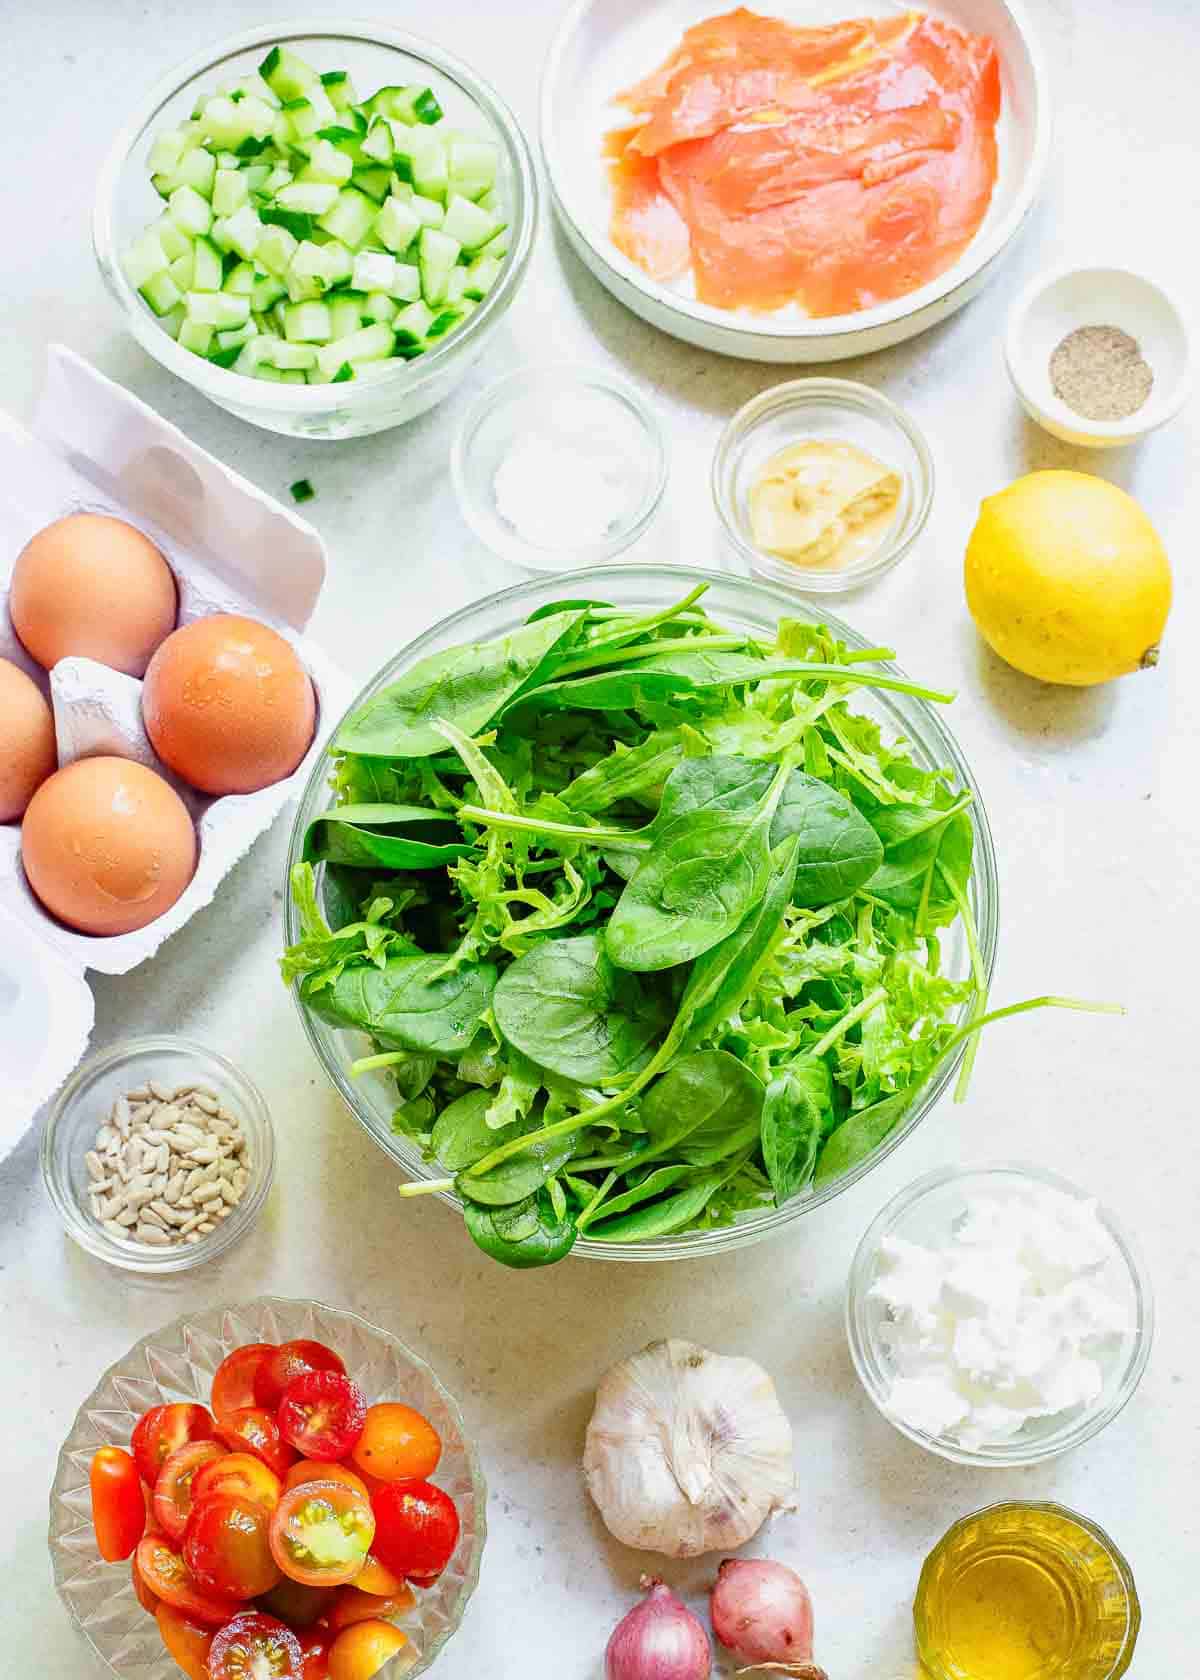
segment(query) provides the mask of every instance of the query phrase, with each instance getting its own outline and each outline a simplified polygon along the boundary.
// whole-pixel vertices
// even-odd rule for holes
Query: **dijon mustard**
[[[903,489],[901,475],[850,442],[807,438],[779,450],[765,462],[752,482],[748,495],[750,522],[756,547],[805,569],[840,570],[860,562],[876,549],[894,522]]]

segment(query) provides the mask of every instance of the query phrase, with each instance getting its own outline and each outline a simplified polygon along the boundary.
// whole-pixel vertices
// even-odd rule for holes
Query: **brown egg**
[[[21,816],[38,786],[53,773],[57,765],[56,740],[51,708],[38,687],[26,673],[10,661],[0,658],[0,822],[8,822]]]
[[[181,778],[202,791],[216,795],[254,792],[291,774],[304,757],[314,734],[316,706],[312,682],[291,646],[269,627],[240,615],[216,614],[198,620],[174,632],[160,647],[147,670],[142,699],[144,723],[156,754]]]
[[[118,935],[143,927],[164,913],[181,895],[194,873],[197,851],[195,828],[183,801],[161,776],[137,763],[114,757],[83,758],[51,776],[31,798],[22,826],[22,861],[29,884],[46,909],[70,926],[88,934]]]
[[[153,651],[173,629],[178,611],[175,578],[159,550],[144,534],[120,519],[82,512],[58,520],[32,538],[16,561],[11,583],[10,612],[16,633],[31,656],[47,669],[66,656],[85,656],[135,677],[143,676]]]

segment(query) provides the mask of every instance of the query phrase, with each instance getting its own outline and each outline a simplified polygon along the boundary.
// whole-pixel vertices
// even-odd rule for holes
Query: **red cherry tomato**
[[[201,1587],[220,1597],[246,1600],[268,1591],[278,1582],[280,1572],[270,1552],[270,1512],[256,1504],[232,1494],[216,1492],[194,1505],[188,1518],[182,1546],[183,1560]]]
[[[235,1349],[221,1363],[214,1374],[212,1387],[211,1408],[218,1421],[234,1411],[255,1406],[255,1378],[260,1367],[276,1350],[274,1344],[250,1343]]]
[[[156,1521],[162,1532],[175,1541],[182,1537],[194,1497],[195,1477],[202,1468],[228,1456],[223,1446],[215,1441],[195,1441],[171,1454],[164,1463],[156,1482],[153,1497],[153,1509]]]
[[[370,1498],[370,1490],[366,1480],[347,1467],[330,1461],[301,1458],[289,1469],[285,1482],[286,1491],[305,1482],[317,1480],[339,1481]]]
[[[283,1343],[262,1363],[255,1377],[255,1405],[274,1411],[278,1406],[285,1390],[298,1376],[314,1371],[345,1373],[345,1364],[334,1351],[317,1341],[298,1339]]]
[[[352,1450],[362,1433],[367,1407],[360,1388],[345,1375],[332,1372],[309,1372],[298,1377],[286,1388],[278,1410],[279,1429],[285,1440],[305,1457],[316,1460],[340,1460]]]
[[[153,1489],[166,1458],[191,1442],[214,1438],[215,1430],[213,1419],[205,1406],[192,1403],[171,1403],[150,1408],[140,1419],[133,1432],[131,1443],[131,1451],[142,1479]]]
[[[311,1587],[282,1576],[274,1588],[258,1598],[255,1606],[298,1632],[310,1627],[330,1611],[341,1589]]]
[[[378,1597],[391,1598],[406,1590],[403,1578],[396,1575],[382,1564],[373,1551],[368,1557],[363,1568],[352,1584],[361,1591]]]
[[[97,1450],[92,1459],[89,1476],[93,1525],[100,1557],[108,1563],[130,1558],[146,1530],[146,1505],[135,1460],[122,1449],[106,1446]]]
[[[423,1415],[404,1404],[387,1402],[368,1407],[362,1433],[350,1456],[357,1468],[383,1482],[413,1479],[426,1479],[432,1475],[441,1457],[442,1443],[435,1429]]]
[[[277,1564],[289,1578],[311,1586],[337,1586],[349,1582],[361,1571],[373,1540],[375,1523],[370,1503],[361,1493],[340,1481],[303,1483],[284,1494],[271,1519],[271,1549]]]
[[[415,1594],[406,1584],[398,1594],[385,1598],[362,1591],[356,1585],[347,1585],[339,1590],[335,1601],[328,1614],[328,1626],[337,1631],[361,1621],[375,1619],[390,1621],[412,1609],[415,1603]]]
[[[192,1484],[192,1502],[197,1503],[203,1498],[218,1492],[238,1495],[271,1510],[281,1495],[284,1486],[279,1477],[258,1458],[248,1453],[228,1453],[197,1471]]]
[[[303,1657],[302,1680],[329,1680],[329,1655],[334,1635],[328,1629],[313,1629],[298,1634],[298,1639]]]
[[[142,1576],[138,1564],[136,1550],[131,1560],[131,1574],[134,1593],[142,1607],[152,1615],[156,1614],[159,1603],[157,1596],[152,1592]]]
[[[190,1619],[165,1603],[158,1603],[155,1614],[164,1646],[176,1663],[191,1680],[209,1680],[208,1658],[213,1639],[212,1630]]]
[[[248,1453],[258,1458],[281,1480],[296,1457],[292,1448],[282,1440],[276,1418],[269,1412],[258,1407],[240,1409],[227,1415],[216,1428],[217,1437],[233,1452]]]
[[[267,1616],[252,1612],[238,1615],[215,1635],[209,1657],[209,1674],[212,1680],[302,1680],[303,1656],[295,1634],[281,1623]]]
[[[241,1605],[234,1599],[213,1594],[203,1589],[193,1576],[181,1554],[169,1540],[161,1536],[145,1536],[138,1547],[137,1564],[146,1585],[161,1600],[187,1617],[208,1627],[219,1627],[240,1611]]]
[[[425,1481],[414,1481],[406,1483],[391,1483],[377,1490],[371,1499],[377,1525],[374,1550],[387,1568],[417,1585],[430,1585],[438,1578],[453,1554],[459,1537],[459,1517],[453,1501],[439,1488]]]
[[[329,1680],[370,1680],[395,1654],[407,1645],[406,1636],[398,1629],[383,1620],[359,1622],[339,1633],[331,1649],[329,1659]]]

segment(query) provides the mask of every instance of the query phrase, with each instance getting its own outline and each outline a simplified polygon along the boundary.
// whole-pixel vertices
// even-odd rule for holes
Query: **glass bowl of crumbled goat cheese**
[[[1034,1166],[1006,1164],[975,1170],[943,1169],[919,1179],[885,1206],[863,1237],[852,1264],[847,1299],[847,1331],[854,1365],[871,1400],[902,1434],[934,1453],[962,1465],[1023,1467],[1046,1460],[1091,1439],[1121,1411],[1138,1386],[1150,1353],[1154,1318],[1150,1285],[1138,1254],[1113,1214],[1072,1183]]]

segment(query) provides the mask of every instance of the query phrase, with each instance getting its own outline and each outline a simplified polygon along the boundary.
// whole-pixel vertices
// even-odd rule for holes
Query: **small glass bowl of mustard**
[[[733,414],[718,443],[711,472],[715,507],[733,551],[752,573],[806,594],[846,593],[878,578],[900,562],[916,542],[928,519],[934,491],[934,467],[928,444],[914,421],[890,400],[868,386],[844,379],[811,377],[789,381],[762,392]]]

